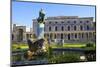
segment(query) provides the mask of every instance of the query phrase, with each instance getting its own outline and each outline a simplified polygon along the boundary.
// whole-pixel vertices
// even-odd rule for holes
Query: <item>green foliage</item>
[[[88,43],[87,42],[86,47],[94,47],[94,44],[92,43]]]
[[[50,63],[68,63],[75,62],[79,62],[80,60],[79,56],[81,55],[77,54],[73,54],[75,53],[71,54],[67,54],[54,56],[51,58],[49,60]]]
[[[15,49],[21,49],[21,47],[19,46]]]
[[[49,58],[51,58],[53,54],[53,52],[52,47],[49,46],[47,51],[48,57]]]
[[[15,55],[17,56],[13,56],[12,59],[14,61],[21,61],[21,56],[19,55]]]

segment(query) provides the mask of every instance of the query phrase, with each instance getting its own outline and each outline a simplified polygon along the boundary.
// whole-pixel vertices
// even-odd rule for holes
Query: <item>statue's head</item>
[[[45,14],[43,8],[41,8],[40,13]]]
[[[39,16],[37,20],[38,22],[39,23],[44,23],[45,14],[42,8],[41,9],[39,12]]]

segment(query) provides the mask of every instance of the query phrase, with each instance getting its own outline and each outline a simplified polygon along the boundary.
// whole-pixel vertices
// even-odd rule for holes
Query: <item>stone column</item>
[[[75,40],[75,33],[73,33],[73,40]]]
[[[78,40],[81,40],[80,36],[81,36],[79,32],[78,34]]]
[[[77,35],[77,41],[78,39],[78,33],[76,33]]]

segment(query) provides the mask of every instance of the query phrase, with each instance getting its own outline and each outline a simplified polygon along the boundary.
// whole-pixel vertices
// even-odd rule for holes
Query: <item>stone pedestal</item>
[[[40,39],[44,38],[44,24],[42,23],[38,23],[37,31],[37,35],[38,39]]]

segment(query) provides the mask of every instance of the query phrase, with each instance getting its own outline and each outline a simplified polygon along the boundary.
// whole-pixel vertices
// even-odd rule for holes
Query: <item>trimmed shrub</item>
[[[94,47],[94,44],[92,43],[88,43],[87,42],[86,47]]]

